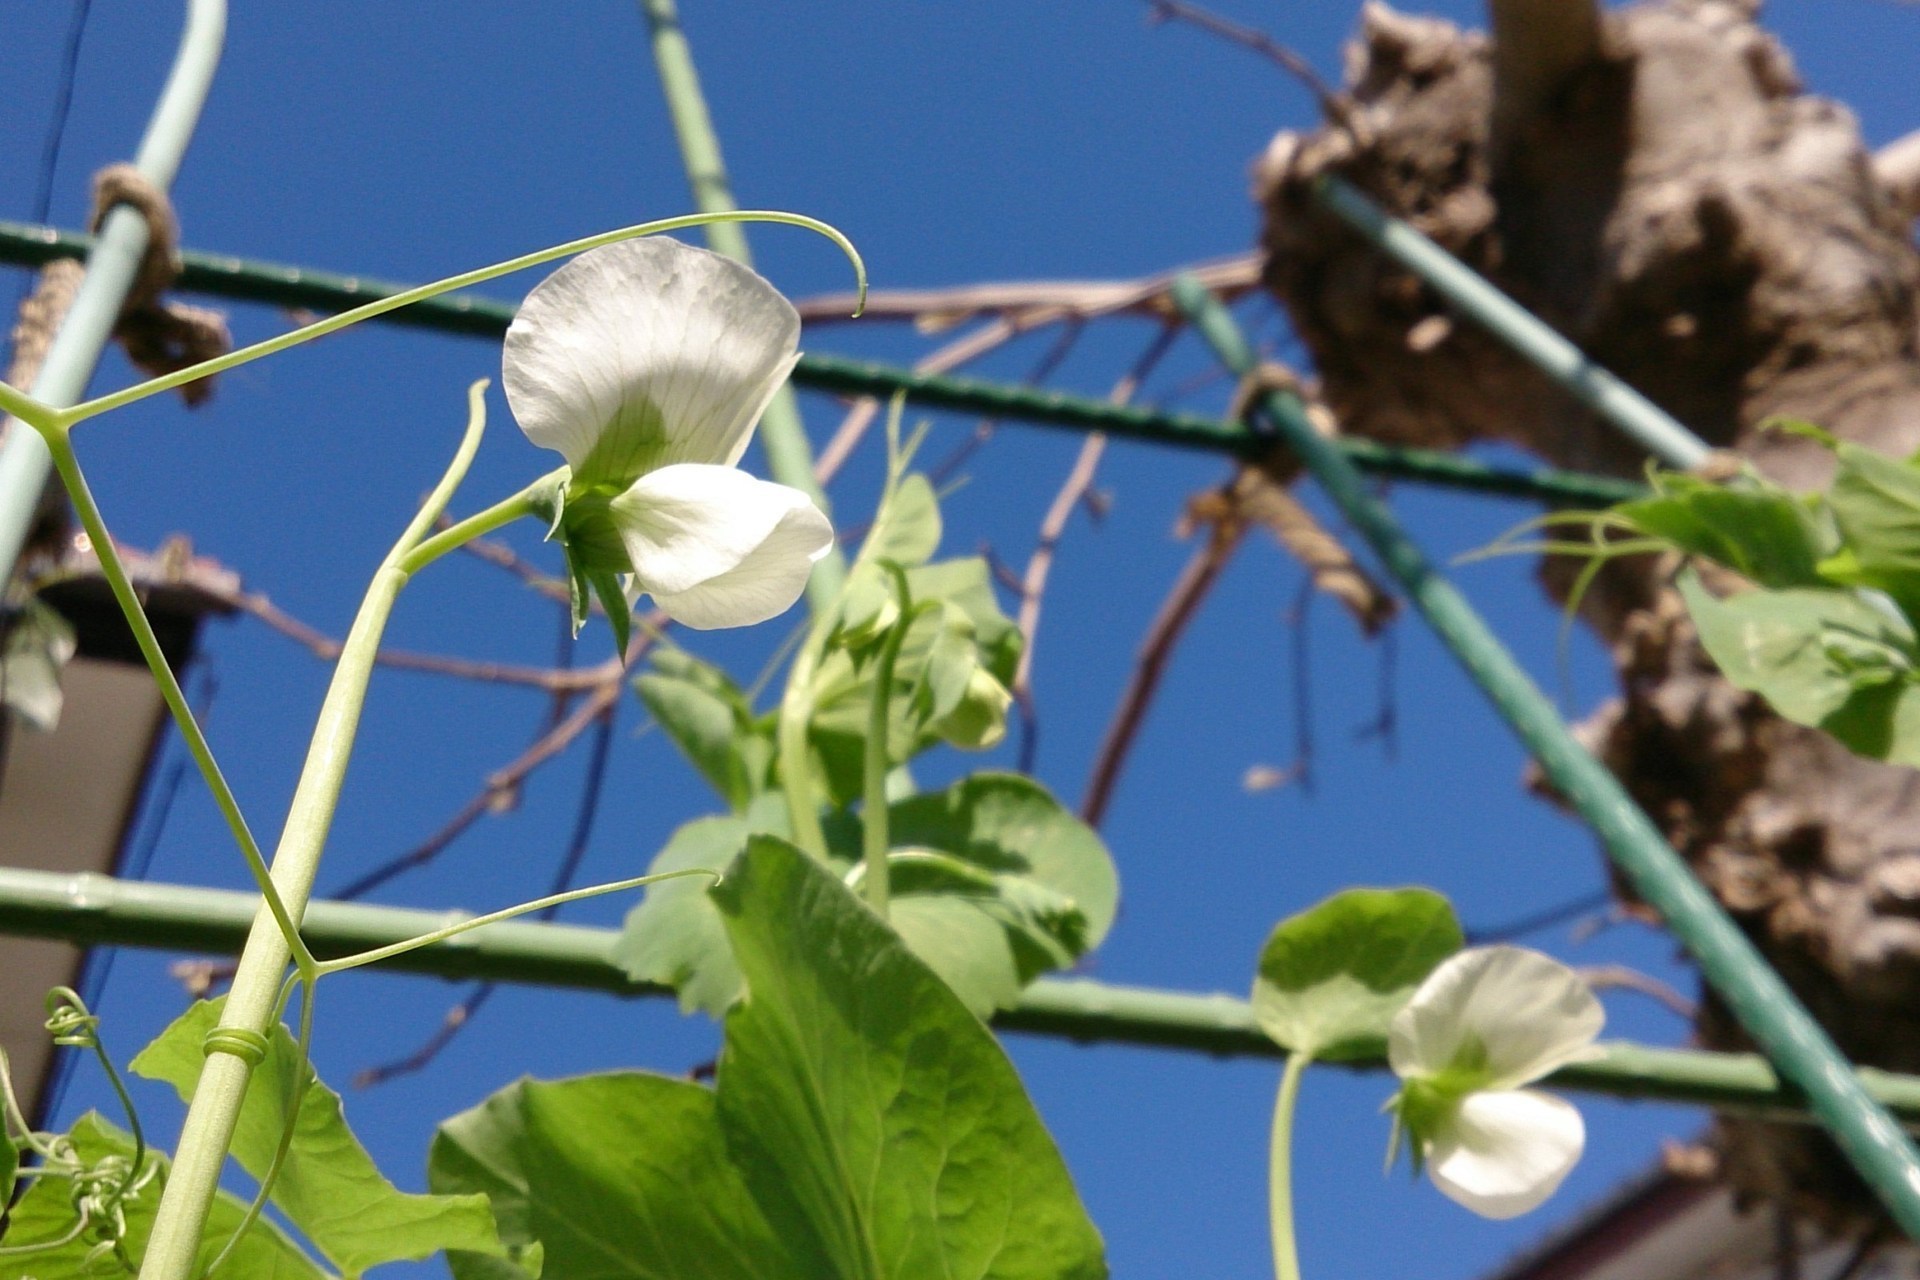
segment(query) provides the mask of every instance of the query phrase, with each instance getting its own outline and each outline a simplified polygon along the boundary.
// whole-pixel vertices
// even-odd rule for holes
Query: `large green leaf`
[[[963,1004],[825,867],[777,840],[758,836],[713,894],[724,915],[750,994],[728,1017],[719,1076],[719,1116],[734,1160],[779,1237],[813,1242],[836,1280],[912,1280],[953,1275],[992,1280],[1091,1280],[1106,1274],[1099,1237],[1085,1216],[1063,1162],[997,1042]]]
[[[443,1125],[432,1151],[428,1180],[438,1190],[491,1195],[508,1244],[540,1254],[543,1280],[1095,1280],[1106,1275],[1099,1236],[1088,1222],[1062,1162],[997,1041],[829,869],[775,838],[755,836],[714,893],[746,977],[749,994],[728,1016],[716,1090],[635,1072],[512,1086]],[[457,1280],[527,1280],[494,1260],[450,1255]]]
[[[1860,755],[1898,763],[1920,766],[1920,644],[1900,616],[1845,590],[1750,591],[1717,600],[1690,571],[1681,575],[1678,586],[1708,653],[1732,684],[1760,694],[1786,719],[1825,730]]]
[[[1262,950],[1251,1002],[1261,1029],[1290,1051],[1332,1061],[1379,1055],[1390,1022],[1430,972],[1464,944],[1461,930],[1448,899],[1428,889],[1350,889],[1278,924]]]
[[[325,1280],[327,1274],[271,1222],[256,1219],[218,1274],[224,1280]],[[5,1241],[8,1248],[58,1239],[73,1227],[74,1213],[65,1180],[41,1179],[33,1184],[12,1211]],[[0,1280],[99,1280],[102,1275],[120,1274],[110,1258],[103,1267],[89,1268],[86,1258],[94,1243],[86,1238],[51,1251],[0,1257]],[[137,1262],[144,1254],[169,1166],[166,1156],[149,1150],[154,1176],[121,1204],[125,1219],[124,1249]],[[77,1120],[69,1136],[80,1159],[91,1166],[110,1156],[130,1160],[135,1150],[131,1137],[91,1112]],[[212,1203],[198,1258],[199,1275],[226,1244],[244,1217],[246,1202],[220,1191]]]
[[[889,806],[892,898],[889,920],[909,945],[981,1016],[1014,1003],[1023,987],[1042,972],[1069,966],[1104,938],[1117,908],[1117,877],[1102,840],[1035,782],[1020,775],[983,772],[942,791],[909,797]],[[718,1017],[739,997],[741,976],[705,881],[689,878],[654,885],[628,918],[613,955],[633,979],[673,985],[684,1008],[698,1007]],[[783,811],[763,799],[748,818],[702,818],[679,829],[648,870],[654,873],[696,867],[718,871],[729,863],[752,834],[785,834]],[[845,817],[827,824],[834,871],[845,876],[859,861],[860,833],[857,821]]]
[[[255,1069],[229,1151],[257,1179],[268,1169],[288,1122],[288,1104],[302,1072],[308,1081],[300,1104],[291,1147],[270,1198],[300,1232],[343,1273],[353,1277],[382,1262],[425,1258],[446,1247],[501,1254],[502,1250],[485,1197],[416,1195],[401,1192],[385,1179],[345,1123],[339,1096],[316,1079],[285,1027],[275,1027],[266,1059]],[[223,1000],[197,1002],[129,1064],[135,1073],[172,1084],[184,1100],[190,1099],[204,1062],[205,1035],[216,1027]]]
[[[508,1244],[526,1250],[538,1245],[543,1280],[745,1280],[832,1275],[819,1259],[802,1254],[806,1241],[777,1238],[728,1156],[715,1115],[714,1093],[697,1084],[632,1071],[551,1082],[521,1081],[443,1123],[431,1147],[428,1182],[438,1191],[487,1194]],[[456,1252],[448,1255],[456,1280],[523,1280],[529,1272],[493,1258]]]

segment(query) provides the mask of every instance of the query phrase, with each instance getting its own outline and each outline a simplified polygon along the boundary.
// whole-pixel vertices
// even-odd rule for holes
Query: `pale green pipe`
[[[86,274],[33,387],[25,389],[43,403],[62,409],[82,399],[149,244],[146,220],[130,208],[117,207],[108,214],[88,256]],[[176,57],[137,153],[134,166],[156,187],[165,192],[174,180],[200,114],[222,51],[226,21],[226,0],[189,0],[185,26]],[[52,466],[50,455],[39,434],[14,420],[0,441],[0,570],[0,582],[10,577],[21,553]]]
[[[718,139],[673,0],[640,0],[640,7],[648,25],[654,57],[697,211],[705,213],[737,210]],[[824,512],[832,512],[814,476],[811,451],[796,397],[790,385],[781,386],[760,420],[759,437],[772,478],[809,495]],[[836,602],[845,578],[846,563],[837,546],[815,565],[807,590],[810,607],[818,614]],[[743,225],[723,222],[705,228],[710,248],[750,267],[753,261]]]
[[[87,945],[120,945],[208,954],[237,953],[260,902],[252,893],[0,867],[0,933],[60,939]],[[1280,1058],[1284,1051],[1260,1031],[1248,1001],[1238,997],[1114,985],[1080,978],[1042,979],[1028,986],[1016,1007],[995,1016],[998,1029],[1073,1041],[1186,1051],[1221,1058]],[[632,980],[613,959],[618,929],[517,921],[493,924],[381,963],[378,968],[462,980],[483,980],[602,992],[628,997],[669,997],[669,987]],[[1696,1104],[1727,1112],[1806,1121],[1803,1101],[1756,1055],[1665,1049],[1618,1042],[1606,1044],[1603,1058],[1562,1068],[1551,1080],[1556,1086],[1624,1098]],[[422,910],[323,900],[308,904],[302,934],[321,957],[353,954],[417,937],[471,917],[471,912]],[[1856,1072],[1865,1090],[1910,1124],[1920,1122],[1920,1078],[1863,1068]]]
[[[1535,365],[1568,392],[1668,466],[1689,471],[1704,461],[1711,449],[1680,422],[1614,374],[1592,361],[1566,338],[1405,221],[1387,213],[1357,189],[1338,177],[1326,176],[1314,184],[1314,193],[1327,208],[1445,297],[1454,306]]]

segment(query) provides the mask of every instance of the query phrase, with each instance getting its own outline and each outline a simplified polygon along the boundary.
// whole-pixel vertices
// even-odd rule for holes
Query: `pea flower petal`
[[[789,487],[756,478],[729,466],[682,463],[650,471],[609,502],[610,517],[632,564],[634,590],[650,594],[671,617],[697,630],[741,626],[766,620],[790,608],[804,589],[813,564],[834,544],[831,524],[806,495]]]
[[[1538,952],[1515,946],[1492,946],[1461,951],[1436,968],[1392,1022],[1389,1032],[1389,1061],[1397,1074],[1406,1077],[1464,1070],[1484,1072],[1482,1088],[1512,1089],[1543,1077],[1565,1064],[1586,1058],[1604,1022],[1604,1011],[1586,983],[1568,967]]]
[[[1577,1163],[1584,1146],[1584,1123],[1577,1109],[1561,1099],[1532,1089],[1470,1093],[1444,1121],[1434,1139],[1426,1164],[1436,1187],[1454,1201],[1486,1218],[1507,1219],[1527,1212],[1547,1200]]]
[[[652,469],[683,462],[731,465],[741,457],[754,424],[795,363],[800,319],[791,304],[755,272],[724,257],[661,237],[646,237],[601,247],[579,255],[537,285],[523,303],[504,340],[503,384],[516,419],[533,443],[560,451],[572,467],[574,485],[621,488]]]

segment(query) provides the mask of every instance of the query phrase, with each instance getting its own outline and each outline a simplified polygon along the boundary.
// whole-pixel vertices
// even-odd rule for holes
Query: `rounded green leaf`
[[[1262,950],[1252,1001],[1257,1022],[1270,1037],[1293,1052],[1331,1061],[1378,1055],[1393,1017],[1434,967],[1463,946],[1462,932],[1448,899],[1430,889],[1349,889],[1278,925]]]

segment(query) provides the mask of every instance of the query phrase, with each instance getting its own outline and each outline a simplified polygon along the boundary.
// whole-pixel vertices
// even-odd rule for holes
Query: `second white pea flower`
[[[1436,968],[1389,1026],[1389,1061],[1404,1085],[1389,1105],[1410,1144],[1416,1168],[1426,1167],[1438,1189],[1465,1207],[1488,1218],[1510,1218],[1533,1209],[1550,1196],[1576,1164],[1584,1146],[1585,1126],[1577,1109],[1557,1097],[1523,1087],[1565,1065],[1591,1057],[1605,1014],[1587,984],[1566,966],[1538,952],[1514,946],[1494,946],[1461,951]]]

